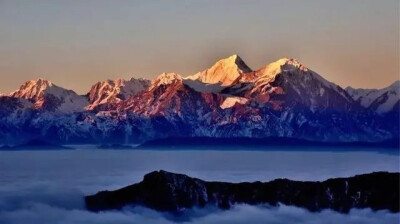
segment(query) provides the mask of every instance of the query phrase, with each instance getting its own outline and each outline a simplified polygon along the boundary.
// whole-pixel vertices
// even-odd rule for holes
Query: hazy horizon
[[[0,48],[0,93],[8,93],[20,87],[25,81],[41,77],[49,80],[58,85],[83,94],[97,81],[119,78],[128,79],[132,77],[152,79],[164,72],[174,72],[187,76],[210,67],[215,61],[237,53],[254,70],[283,57],[294,58],[330,81],[343,87],[350,86],[357,88],[384,88],[399,79],[399,4],[398,0],[376,1],[355,0],[351,1],[318,1],[314,0],[300,1],[287,0],[283,1],[220,1],[182,2],[175,4],[165,1],[83,1],[18,1],[0,0],[0,40],[2,44]]]

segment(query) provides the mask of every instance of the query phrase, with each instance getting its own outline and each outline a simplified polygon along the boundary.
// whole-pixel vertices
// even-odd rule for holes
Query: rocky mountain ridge
[[[0,142],[5,144],[36,139],[50,139],[58,143],[100,143],[109,142],[136,143],[159,138],[178,137],[248,137],[252,138],[283,137],[311,140],[340,142],[363,141],[382,141],[399,137],[399,127],[395,122],[399,120],[398,103],[398,95],[395,90],[384,90],[367,108],[351,89],[344,90],[339,86],[326,80],[321,76],[296,60],[288,58],[282,58],[257,70],[250,69],[239,56],[233,55],[216,63],[210,68],[189,77],[184,77],[175,73],[163,73],[152,81],[140,79],[122,80],[109,80],[96,83],[85,96],[81,96],[72,91],[61,88],[48,81],[40,79],[27,82],[18,90],[8,95],[0,96]],[[385,108],[389,101],[392,109],[381,111],[380,102]],[[389,100],[385,100],[387,96],[391,96]]]
[[[350,177],[329,179],[321,182],[301,181],[296,181],[285,179],[278,179],[268,182],[238,183],[210,182],[180,174],[172,173],[161,170],[146,174],[141,182],[113,191],[104,191],[85,197],[86,207],[92,211],[99,211],[121,209],[126,206],[144,206],[158,211],[171,212],[178,215],[187,209],[196,208],[203,208],[207,206],[215,206],[222,209],[228,209],[237,204],[248,204],[253,205],[268,204],[272,206],[278,206],[282,204],[304,208],[315,213],[324,209],[331,209],[341,213],[347,213],[353,208],[369,208],[373,210],[388,210],[392,212],[400,212],[399,203],[399,173],[378,172]]]
[[[377,113],[382,114],[389,113],[394,110],[397,111],[399,110],[400,94],[400,81],[397,81],[392,84],[382,89],[364,89],[360,88],[356,89],[348,86],[345,90],[350,94],[352,98],[362,106],[377,112]]]

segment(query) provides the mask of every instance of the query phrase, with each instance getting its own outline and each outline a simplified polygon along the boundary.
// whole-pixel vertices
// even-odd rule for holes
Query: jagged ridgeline
[[[40,79],[27,82],[14,92],[0,95],[0,144],[17,144],[27,142],[33,139],[44,140],[62,144],[79,143],[122,143],[138,143],[159,138],[200,137],[231,138],[238,137],[257,138],[280,137],[335,142],[369,141],[378,142],[399,137],[399,81],[386,88],[378,90],[368,89],[341,88],[294,59],[282,58],[257,70],[252,69],[236,54],[217,62],[210,68],[187,77],[174,73],[163,73],[153,80],[138,79],[101,81],[93,85],[86,95],[80,95],[71,90],[65,89],[46,80]]]
[[[143,206],[160,211],[178,213],[187,209],[196,208],[202,208],[206,206],[215,206],[222,209],[227,209],[236,204],[249,204],[253,205],[268,204],[275,207],[281,204],[300,207],[316,212],[325,209],[331,209],[343,213],[347,213],[354,208],[369,208],[373,210],[388,210],[392,212],[399,212],[399,193],[400,173],[378,172],[351,177],[330,179],[322,182],[303,181],[294,181],[286,179],[278,179],[268,182],[249,182],[241,183],[209,182],[183,175],[162,171],[155,171],[144,176],[143,181],[114,191],[105,191],[85,197],[86,206],[89,210],[94,211],[121,209],[126,206]]]

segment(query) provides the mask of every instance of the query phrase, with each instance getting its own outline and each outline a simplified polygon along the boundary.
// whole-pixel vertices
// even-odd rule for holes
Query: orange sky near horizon
[[[97,81],[109,79],[139,77],[151,79],[164,72],[176,72],[184,76],[191,75],[209,67],[218,60],[237,53],[254,70],[283,57],[294,58],[327,79],[343,87],[381,88],[389,85],[399,78],[399,37],[400,33],[399,16],[399,0],[374,1],[372,0],[332,1],[307,0],[303,1],[288,0],[212,1],[180,1],[173,4],[169,1],[65,1],[61,0],[49,1],[40,1],[0,0],[0,93],[6,93],[18,88],[24,81],[41,77],[49,80],[56,84],[83,94]]]

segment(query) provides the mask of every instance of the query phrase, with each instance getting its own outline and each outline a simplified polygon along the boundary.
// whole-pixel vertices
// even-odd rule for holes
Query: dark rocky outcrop
[[[155,171],[144,176],[143,181],[115,191],[103,191],[85,198],[87,209],[94,211],[117,209],[130,205],[139,205],[160,211],[164,211],[176,213],[183,209],[197,207],[203,208],[207,205],[214,205],[223,209],[229,209],[233,204],[240,203],[255,205],[265,203],[275,206],[282,204],[301,207],[314,212],[324,209],[331,209],[343,213],[347,213],[353,208],[370,208],[374,210],[388,210],[392,212],[399,212],[399,189],[400,173],[377,172],[368,174],[358,175],[353,177],[329,179],[323,182],[297,181],[285,179],[278,179],[268,182],[239,183],[209,182],[183,175],[162,171]]]

